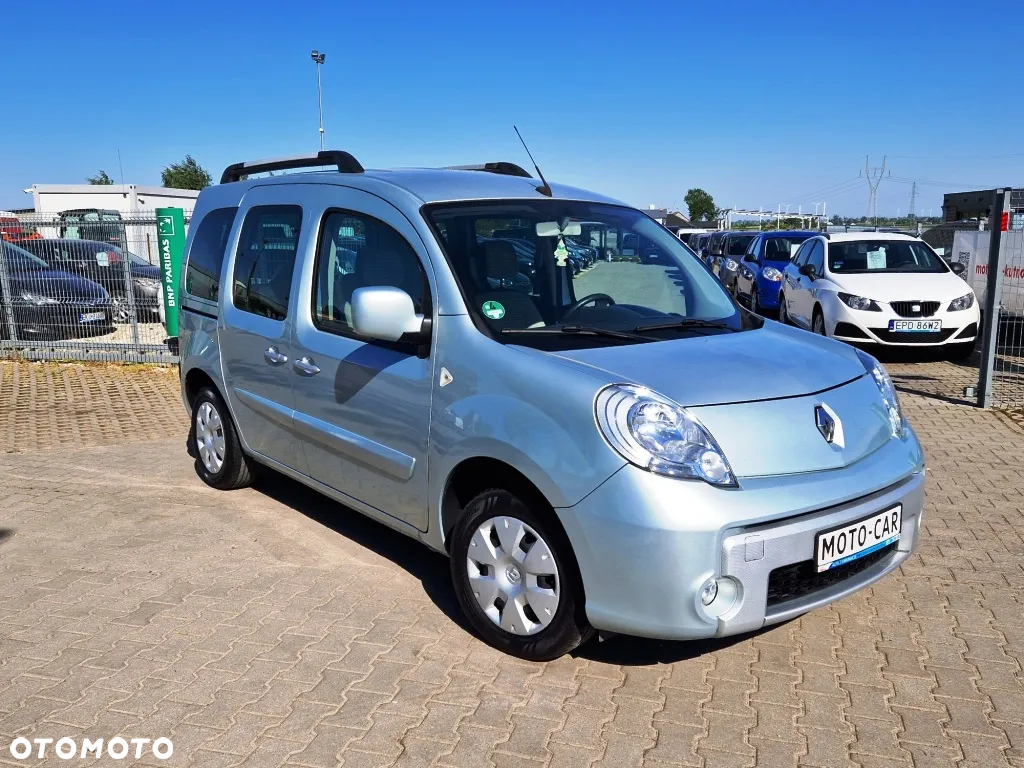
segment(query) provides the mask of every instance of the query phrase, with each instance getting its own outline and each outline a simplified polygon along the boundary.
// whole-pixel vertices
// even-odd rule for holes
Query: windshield
[[[683,243],[640,211],[619,206],[558,200],[528,201],[519,200],[427,205],[425,214],[437,234],[478,328],[500,341],[556,350],[604,344],[650,341],[759,327],[759,322],[741,313],[710,272]]]
[[[751,241],[753,240],[754,235],[745,235],[743,236],[731,237],[729,240],[728,251],[728,255],[733,256],[740,256],[744,254]]]
[[[829,270],[835,273],[941,273],[949,271],[940,258],[924,242],[909,240],[866,240],[829,243]]]
[[[19,247],[9,243],[2,243],[5,264],[10,271],[19,271],[48,269],[49,265],[46,262],[27,251]]]
[[[811,235],[795,235],[784,237],[773,237],[765,239],[764,248],[764,260],[772,262],[789,262],[796,251],[799,245],[809,238]]]

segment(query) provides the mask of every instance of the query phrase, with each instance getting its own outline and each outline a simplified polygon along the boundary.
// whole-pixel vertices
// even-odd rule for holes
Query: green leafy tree
[[[209,173],[197,163],[191,155],[186,155],[182,162],[172,164],[164,168],[161,174],[163,187],[196,190],[200,190],[210,185],[212,179]]]
[[[91,185],[112,185],[115,183],[104,170],[100,170],[95,176],[87,177],[86,182]]]
[[[718,210],[711,195],[707,192],[698,188],[690,188],[687,193],[684,200],[688,208],[690,221],[704,221],[714,219]]]

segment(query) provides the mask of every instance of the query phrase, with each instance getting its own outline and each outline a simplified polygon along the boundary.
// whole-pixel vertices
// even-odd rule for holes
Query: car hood
[[[868,273],[834,274],[829,277],[842,291],[878,301],[887,302],[905,300],[935,300],[946,303],[973,291],[963,279],[952,273],[902,273],[872,274]]]
[[[642,384],[687,407],[712,433],[739,479],[833,470],[854,464],[892,440],[889,418],[877,387],[852,347],[770,321],[758,330],[653,343],[561,352],[557,356],[610,383],[618,382]],[[830,443],[816,426],[817,408],[827,408],[840,426],[839,437]]]
[[[865,370],[854,350],[849,346],[767,320],[761,329],[710,335],[687,334],[678,339],[646,344],[636,344],[564,351],[551,354],[587,367],[613,382],[636,383],[658,392],[687,407],[778,399],[806,395],[835,387],[862,376]]]
[[[44,296],[72,301],[96,300],[108,298],[108,293],[101,285],[69,272],[51,269],[46,269],[11,273],[10,281],[12,292],[16,294],[25,291],[30,291]]]

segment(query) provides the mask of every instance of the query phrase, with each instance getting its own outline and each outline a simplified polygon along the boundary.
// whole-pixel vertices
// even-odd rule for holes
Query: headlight
[[[870,299],[841,292],[840,291],[837,295],[846,305],[853,309],[863,311],[882,311],[876,302]]]
[[[959,311],[968,309],[973,306],[975,298],[973,291],[952,301],[949,306],[947,311]]]
[[[737,262],[735,260],[727,258],[725,261],[725,268],[730,271],[736,270],[738,266]]]
[[[27,291],[23,291],[20,296],[21,300],[27,303],[38,306],[58,304],[60,299]]]
[[[144,289],[149,290],[154,290],[160,288],[161,283],[158,279],[140,277],[135,279],[135,284]]]
[[[890,377],[880,363],[869,354],[858,349],[856,351],[865,369],[871,376],[879,390],[887,410],[893,436],[900,440],[904,437],[906,425],[897,393]]]
[[[761,274],[764,279],[774,282],[781,282],[783,278],[783,275],[781,271],[773,267],[768,266],[762,270]]]
[[[715,486],[736,486],[736,480],[725,456],[706,428],[683,407],[643,387],[624,384],[607,386],[598,395],[596,401],[596,416],[603,435],[616,451],[633,464],[657,474],[675,477],[701,479]]]

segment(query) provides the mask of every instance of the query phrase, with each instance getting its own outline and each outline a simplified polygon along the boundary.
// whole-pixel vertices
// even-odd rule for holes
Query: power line
[[[953,159],[998,159],[1014,157],[1024,157],[1024,153],[1012,153],[1008,154],[982,155],[919,155],[913,156],[895,155],[891,157],[899,159],[928,159],[932,160]]]

